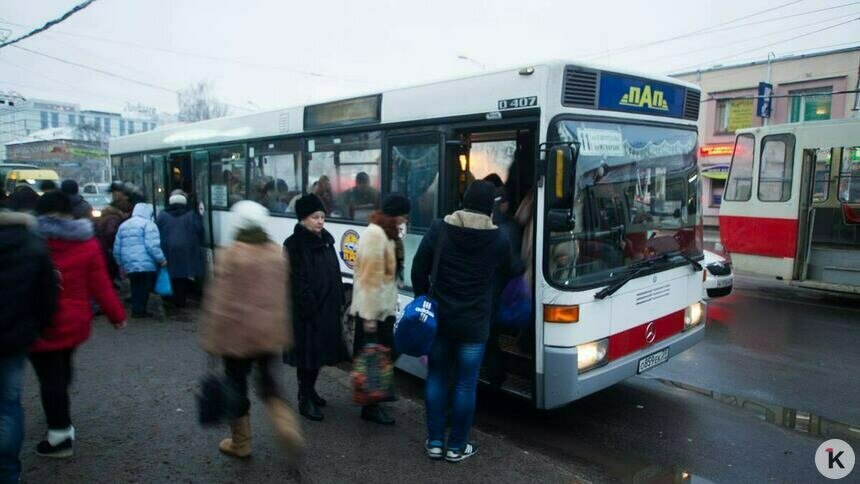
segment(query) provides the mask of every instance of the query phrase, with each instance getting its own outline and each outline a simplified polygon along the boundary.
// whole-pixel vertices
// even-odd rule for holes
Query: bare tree
[[[214,96],[212,84],[206,81],[200,81],[178,92],[178,105],[179,109],[178,118],[179,122],[193,122],[222,117],[228,115],[228,108],[226,104],[221,102]]]

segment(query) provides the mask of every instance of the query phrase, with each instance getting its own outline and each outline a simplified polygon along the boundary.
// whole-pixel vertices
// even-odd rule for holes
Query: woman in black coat
[[[327,402],[318,395],[315,389],[315,383],[321,367],[350,360],[342,334],[341,314],[344,300],[340,268],[332,235],[324,229],[325,208],[322,202],[316,195],[308,194],[298,200],[295,207],[300,222],[295,226],[294,233],[283,243],[290,259],[292,292],[294,313],[293,323],[294,335],[294,348],[284,356],[284,361],[296,367],[299,386],[299,408],[301,415],[316,421],[323,420],[323,415],[319,409]]]
[[[182,308],[186,306],[186,298],[192,284],[191,278],[198,282],[204,275],[205,270],[204,255],[202,248],[202,243],[204,236],[204,231],[202,217],[188,206],[188,197],[182,191],[175,191],[170,197],[167,209],[159,213],[156,222],[160,232],[161,246],[168,263],[167,269],[170,275],[174,293],[170,299],[175,307]]]

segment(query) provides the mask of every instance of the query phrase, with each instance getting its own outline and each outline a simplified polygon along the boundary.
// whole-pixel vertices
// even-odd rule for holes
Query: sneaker
[[[472,444],[468,443],[461,450],[455,451],[449,448],[445,456],[445,460],[453,463],[460,462],[472,456],[477,453],[477,447]]]
[[[442,443],[438,441],[432,441],[432,443],[429,439],[425,441],[425,449],[429,458],[433,460],[439,460],[443,458],[444,454]]]
[[[73,447],[73,439],[68,438],[55,446],[52,445],[46,440],[41,441],[36,448],[36,454],[40,456],[54,458],[66,458],[70,457],[74,454]]]

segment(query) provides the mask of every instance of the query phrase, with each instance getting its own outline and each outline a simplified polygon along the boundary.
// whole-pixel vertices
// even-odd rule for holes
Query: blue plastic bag
[[[435,337],[437,327],[436,308],[436,302],[425,295],[416,298],[405,307],[403,314],[394,327],[394,342],[396,350],[401,353],[417,357],[429,354]]]
[[[524,277],[518,277],[510,280],[502,292],[499,299],[499,309],[497,315],[497,323],[503,326],[520,329],[528,327],[531,323],[533,319],[532,294],[528,283]]]
[[[155,287],[155,293],[161,296],[172,296],[172,287],[170,277],[168,272],[166,268],[162,268],[158,271]]]

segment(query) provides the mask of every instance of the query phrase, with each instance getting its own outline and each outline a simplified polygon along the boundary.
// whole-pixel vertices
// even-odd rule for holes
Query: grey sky
[[[785,40],[860,17],[860,3],[847,0],[805,0],[725,26],[722,30],[633,50],[624,48],[708,28],[790,2],[786,0],[655,0],[651,1],[447,0],[426,1],[344,0],[316,0],[312,2],[200,0],[100,0],[60,25],[18,45],[34,50],[173,90],[202,79],[213,81],[219,97],[233,106],[233,113],[286,106],[379,90],[554,58],[582,59],[608,65],[661,73],[763,58],[771,51],[778,55],[860,44],[860,20],[793,40]],[[13,47],[0,49],[0,89],[17,91],[26,96],[79,102],[84,108],[120,111],[126,102],[141,103],[168,112],[176,112],[176,95],[168,91],[146,87],[41,57]],[[0,28],[11,30],[13,38],[72,8],[80,0],[1,0]],[[726,27],[845,5],[840,8],[732,29]]]

